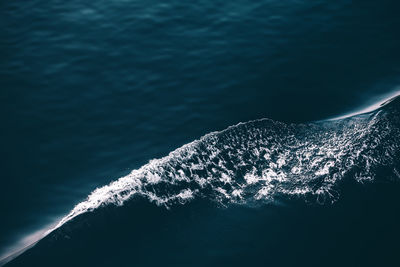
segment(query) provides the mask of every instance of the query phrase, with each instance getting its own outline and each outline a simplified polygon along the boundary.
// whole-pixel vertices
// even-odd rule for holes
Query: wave
[[[143,197],[156,204],[167,207],[176,204],[183,204],[195,198],[205,198],[223,205],[236,204],[254,204],[272,202],[279,198],[301,198],[319,203],[334,202],[340,196],[336,185],[345,178],[351,178],[359,182],[373,181],[380,169],[389,168],[389,176],[400,178],[399,170],[394,167],[398,162],[400,139],[399,115],[400,97],[394,97],[384,103],[380,103],[377,109],[366,113],[340,119],[301,124],[288,124],[267,119],[256,120],[238,124],[219,132],[212,132],[195,141],[178,148],[165,157],[153,160],[139,169],[133,170],[130,174],[94,191],[59,222],[55,229],[79,215],[111,204],[121,206],[127,201],[137,197]]]
[[[45,236],[57,229],[72,223],[81,215],[112,205],[121,206],[138,198],[143,198],[167,209],[176,204],[184,204],[194,199],[206,199],[224,207],[232,204],[247,205],[261,205],[267,203],[273,203],[282,199],[300,199],[308,202],[321,204],[335,202],[340,197],[340,182],[349,179],[360,183],[371,182],[378,179],[400,179],[400,95],[375,105],[376,109],[357,115],[329,120],[298,124],[289,124],[266,119],[256,120],[237,124],[222,131],[210,133],[173,151],[166,157],[152,160],[147,164],[110,184],[96,189],[83,201],[75,206],[70,213],[60,220],[58,224],[46,232]]]

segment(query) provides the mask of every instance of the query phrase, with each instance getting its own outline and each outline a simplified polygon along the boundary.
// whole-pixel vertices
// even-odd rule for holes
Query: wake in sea
[[[56,227],[56,229],[80,214],[92,211],[107,205],[122,205],[127,201],[136,197],[143,197],[156,204],[167,207],[176,204],[183,204],[195,198],[205,198],[223,205],[232,203],[251,204],[274,201],[278,197],[295,197],[322,203],[335,201],[339,195],[337,191],[337,184],[346,177],[354,179],[361,183],[374,180],[377,170],[381,168],[392,168],[392,175],[399,177],[399,170],[394,167],[399,159],[400,133],[399,122],[399,98],[390,100],[383,106],[372,112],[342,119],[303,124],[287,124],[267,119],[256,120],[232,126],[223,131],[210,133],[195,141],[177,149],[164,158],[152,160],[147,164],[114,182],[91,193],[86,200],[78,204]]]
[[[178,148],[165,157],[153,160],[139,169],[133,170],[130,174],[92,192],[85,200],[80,203],[53,228],[45,234],[57,234],[55,230],[74,223],[81,215],[93,212],[111,205],[121,206],[136,199],[144,199],[159,206],[167,208],[189,202],[195,199],[205,199],[223,207],[234,204],[252,206],[275,202],[280,199],[299,199],[314,204],[333,203],[340,197],[340,184],[343,180],[351,179],[361,183],[372,182],[378,179],[400,179],[400,97],[394,97],[369,112],[339,119],[300,124],[289,124],[263,119],[238,124],[219,132],[212,132],[195,141]],[[386,173],[383,177],[377,173]]]

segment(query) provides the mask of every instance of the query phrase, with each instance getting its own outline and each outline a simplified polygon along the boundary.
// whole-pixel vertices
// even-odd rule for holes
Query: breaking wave
[[[334,203],[340,196],[342,181],[352,181],[363,183],[381,180],[385,182],[400,178],[400,93],[399,95],[374,105],[373,109],[366,109],[366,113],[357,113],[328,120],[299,124],[289,124],[266,119],[256,120],[237,124],[222,131],[210,133],[173,151],[165,157],[152,160],[147,164],[110,184],[96,189],[85,200],[78,204],[50,230],[44,230],[35,235],[30,245],[0,260],[0,265],[5,264],[38,243],[46,244],[44,237],[48,236],[47,241],[68,238],[68,232],[80,227],[81,222],[86,223],[85,214],[101,212],[111,206],[121,206],[136,199],[144,199],[163,207],[169,208],[174,205],[184,204],[195,199],[202,199],[213,202],[220,206],[239,205],[254,206],[294,199],[314,204]]]
[[[139,169],[133,170],[130,174],[92,192],[85,201],[80,203],[51,230],[58,228],[78,215],[95,210],[107,205],[122,205],[127,201],[137,197],[143,197],[156,204],[167,207],[176,204],[183,204],[195,198],[206,198],[224,206],[234,203],[247,205],[272,202],[280,198],[299,198],[316,203],[334,202],[339,196],[338,184],[345,179],[353,179],[362,183],[380,179],[376,173],[384,170],[386,178],[400,178],[398,167],[400,139],[400,99],[396,96],[373,111],[346,118],[302,124],[288,124],[267,119],[262,119],[238,124],[219,132],[212,132],[195,141],[178,148],[165,157],[153,160]]]

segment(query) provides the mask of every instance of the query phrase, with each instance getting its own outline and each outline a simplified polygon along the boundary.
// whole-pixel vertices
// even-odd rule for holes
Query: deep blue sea
[[[372,1],[328,0],[234,0],[230,1],[210,0],[95,0],[0,1],[0,265],[14,266],[399,266],[400,230],[400,98],[394,98],[400,90],[400,2],[392,0]],[[366,114],[345,116],[376,104]],[[379,107],[387,99],[393,100]]]

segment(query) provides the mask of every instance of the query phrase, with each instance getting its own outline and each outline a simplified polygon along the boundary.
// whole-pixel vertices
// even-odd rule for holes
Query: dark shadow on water
[[[180,206],[176,206],[168,210],[137,199],[122,207],[108,207],[95,212],[82,215],[47,237],[7,266],[251,266],[255,265],[262,266],[398,266],[400,208],[398,197],[400,190],[400,184],[377,183],[372,185],[358,185],[349,183],[344,186],[341,199],[333,205],[308,205],[303,202],[292,201],[281,205],[268,205],[256,208],[237,206],[221,208],[202,200]]]

